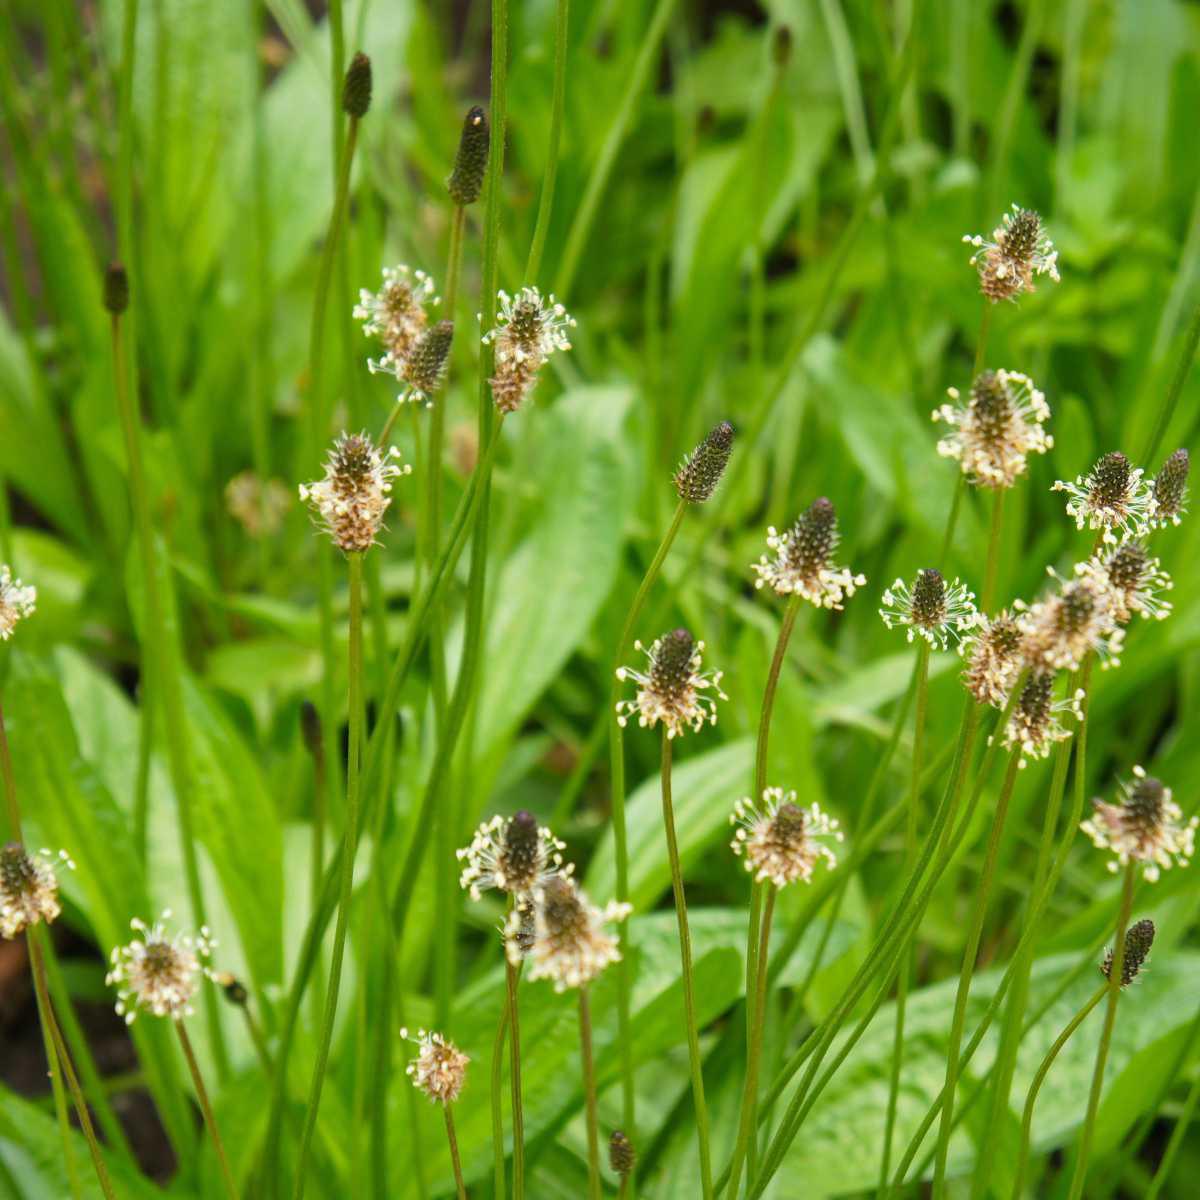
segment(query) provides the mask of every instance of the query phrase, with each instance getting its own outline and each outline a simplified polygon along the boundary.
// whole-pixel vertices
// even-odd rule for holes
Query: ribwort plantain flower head
[[[1136,922],[1128,928],[1125,939],[1120,984],[1122,988],[1128,987],[1136,979],[1144,964],[1152,947],[1156,932],[1154,924],[1150,919],[1143,919]],[[1108,948],[1100,968],[1101,972],[1106,979],[1111,979],[1114,955],[1112,948]]]
[[[498,292],[500,306],[495,326],[483,335],[482,342],[494,345],[494,374],[490,380],[494,400],[500,412],[509,413],[518,410],[535,384],[541,366],[556,351],[570,349],[569,332],[577,323],[555,299],[553,295],[543,298],[537,287],[523,287],[514,298],[502,290]]]
[[[1172,791],[1158,779],[1147,775],[1142,766],[1134,766],[1133,783],[1119,782],[1120,799],[1116,804],[1095,799],[1093,815],[1079,826],[1097,848],[1111,850],[1116,857],[1108,862],[1108,869],[1114,873],[1132,861],[1141,864],[1145,879],[1151,883],[1158,879],[1162,869],[1187,865],[1195,850],[1195,833],[1200,817],[1193,817],[1185,822],[1179,805],[1174,801]]]
[[[1164,527],[1169,524],[1178,526],[1186,511],[1190,458],[1188,450],[1180,447],[1167,458],[1151,486],[1150,523],[1157,527]]]
[[[9,940],[39,922],[51,923],[60,915],[61,907],[58,895],[58,870],[74,868],[74,864],[64,850],[55,855],[45,848],[30,855],[21,844],[13,842],[0,849],[0,936]]]
[[[1077,528],[1102,531],[1104,542],[1116,543],[1118,533],[1128,537],[1136,537],[1146,532],[1150,521],[1152,502],[1150,491],[1144,480],[1142,468],[1133,468],[1126,456],[1119,452],[1110,452],[1099,459],[1085,476],[1078,477],[1072,482],[1057,480],[1050,490],[1066,492],[1069,497],[1065,510],[1075,520]]]
[[[743,857],[746,869],[753,874],[756,882],[770,882],[779,889],[795,881],[810,882],[816,864],[823,859],[830,870],[837,864],[836,855],[822,839],[843,840],[837,820],[824,813],[816,803],[806,810],[796,804],[796,792],[774,787],[765,788],[759,803],[745,797],[738,801],[729,821],[736,827],[731,846],[735,854]]]
[[[1003,745],[1008,748],[1020,747],[1019,767],[1024,767],[1028,758],[1046,758],[1055,744],[1070,737],[1072,732],[1063,725],[1059,718],[1060,714],[1069,713],[1078,720],[1082,718],[1081,701],[1084,695],[1081,689],[1069,698],[1054,700],[1054,672],[1038,670],[1031,673],[1010,716],[1003,735]]]
[[[1020,611],[1018,620],[1025,639],[1027,662],[1036,669],[1053,671],[1059,669],[1078,670],[1088,653],[1097,653],[1103,668],[1119,665],[1124,633],[1117,622],[1114,598],[1110,586],[1093,571],[1076,572],[1074,579],[1061,580],[1051,568],[1048,573],[1059,582],[1059,590]]]
[[[459,885],[470,892],[472,900],[479,900],[483,891],[495,888],[522,900],[530,897],[536,887],[557,873],[571,874],[572,865],[564,866],[561,852],[566,845],[554,837],[549,828],[540,826],[531,812],[520,810],[509,818],[496,816],[480,825],[470,845],[457,851],[457,858],[464,863]]]
[[[325,474],[322,480],[299,486],[300,499],[309,504],[336,546],[346,553],[364,552],[374,545],[388,507],[393,479],[411,473],[411,465],[396,465],[400,452],[393,447],[383,454],[366,434],[343,434],[335,442],[325,463]]]
[[[342,106],[345,113],[356,120],[365,116],[370,106],[372,95],[372,67],[370,58],[361,51],[354,55],[347,69],[344,77],[342,97]]]
[[[359,302],[353,310],[354,317],[362,321],[364,334],[379,340],[386,350],[379,360],[367,360],[370,371],[388,373],[399,377],[407,360],[428,325],[426,306],[437,303],[433,280],[424,272],[402,264],[382,269],[382,287],[376,294],[361,288]]]
[[[415,1036],[411,1036],[407,1028],[400,1028],[401,1039],[413,1041],[418,1048],[418,1056],[407,1064],[406,1071],[414,1086],[432,1102],[448,1105],[457,1101],[466,1080],[466,1071],[471,1059],[440,1033],[418,1030]]]
[[[151,927],[137,917],[131,921],[131,928],[140,935],[127,944],[113,949],[106,983],[117,988],[116,1012],[130,1025],[140,1012],[179,1020],[192,1014],[192,999],[203,977],[213,977],[207,963],[215,944],[207,928],[202,927],[197,938],[183,933],[168,934],[166,924],[172,914],[167,909]]]
[[[435,324],[423,333],[397,372],[397,377],[405,386],[405,390],[399,398],[400,402],[422,403],[427,407],[432,407],[433,396],[442,385],[454,331],[453,321],[443,320]]]
[[[757,575],[756,587],[770,586],[779,595],[799,594],[818,608],[842,610],[844,599],[866,583],[866,576],[833,564],[833,556],[840,540],[835,507],[829,499],[821,496],[805,510],[790,529],[781,534],[773,527],[768,528],[767,547],[775,554],[773,559],[765,555],[752,568]]]
[[[587,985],[610,964],[620,959],[618,936],[606,927],[624,920],[632,910],[628,904],[611,902],[603,909],[593,906],[572,878],[556,874],[534,892],[534,937],[527,958],[530,979],[550,979],[558,992]],[[519,931],[519,914],[515,909],[509,920],[508,956],[511,963],[520,961],[514,935]]]
[[[685,457],[674,477],[674,483],[680,498],[691,503],[703,503],[711,498],[727,466],[733,446],[734,428],[728,421],[723,421],[707,434],[691,454]]]
[[[686,629],[677,629],[656,640],[646,652],[641,642],[635,642],[635,649],[645,651],[649,666],[644,673],[630,667],[620,667],[616,673],[618,681],[633,680],[637,685],[636,698],[620,700],[616,707],[618,723],[624,728],[631,716],[637,715],[639,727],[653,728],[661,721],[672,740],[689,728],[698,733],[706,723],[715,725],[717,718],[716,699],[728,699],[720,688],[722,672],[701,672],[704,643],[695,641]]]
[[[1056,283],[1060,280],[1057,264],[1058,255],[1045,231],[1038,212],[1014,204],[1011,211],[1003,216],[1001,225],[994,230],[990,240],[978,235],[965,235],[963,241],[976,249],[969,262],[978,270],[982,294],[990,301],[1013,300],[1022,293],[1035,291],[1034,277],[1045,274]]]
[[[614,1174],[622,1178],[631,1174],[636,1164],[636,1154],[632,1143],[627,1135],[621,1130],[614,1130],[609,1139],[609,1159],[610,1167]]]
[[[489,155],[489,125],[483,108],[476,106],[470,109],[465,117],[452,173],[447,182],[447,189],[453,202],[459,206],[466,206],[475,202],[481,194]]]
[[[960,650],[966,663],[962,676],[965,686],[978,703],[1003,708],[1020,673],[1024,660],[1024,640],[1018,620],[1007,611],[1001,611],[995,617],[983,620],[960,642]]]
[[[883,607],[878,610],[886,628],[906,628],[909,644],[919,635],[934,648],[946,649],[950,642],[975,627],[982,620],[974,605],[974,595],[957,579],[948,586],[939,571],[930,567],[919,571],[911,588],[899,578],[882,595]]]
[[[1165,619],[1173,609],[1171,603],[1161,598],[1161,594],[1172,589],[1173,583],[1156,557],[1151,557],[1144,543],[1136,539],[1127,539],[1109,551],[1076,566],[1076,575],[1094,578],[1097,587],[1107,588],[1115,620],[1122,625],[1128,623],[1134,614],[1158,620]]]
[[[106,269],[103,288],[103,301],[105,309],[114,317],[121,315],[127,310],[130,296],[129,280],[125,267],[120,263],[114,262]]]
[[[35,612],[37,594],[35,586],[22,586],[20,580],[14,578],[8,565],[2,565],[0,569],[0,640],[9,640],[18,622]]]
[[[226,510],[242,527],[247,535],[253,538],[262,538],[278,533],[292,504],[292,496],[289,488],[281,481],[273,478],[264,480],[252,470],[245,470],[231,478],[225,488]]]
[[[974,380],[968,402],[962,404],[958,388],[948,389],[954,404],[944,404],[933,412],[932,420],[945,422],[951,431],[937,443],[938,454],[957,460],[968,479],[978,486],[994,489],[1011,487],[1026,470],[1029,454],[1043,454],[1053,446],[1053,439],[1042,427],[1051,415],[1044,396],[1027,375],[1000,370],[983,372]]]

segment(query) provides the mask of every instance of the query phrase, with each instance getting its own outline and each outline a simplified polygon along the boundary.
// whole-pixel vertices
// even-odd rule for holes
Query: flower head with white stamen
[[[992,302],[1008,299],[1014,300],[1024,292],[1034,292],[1034,277],[1045,274],[1056,283],[1060,280],[1057,264],[1058,255],[1045,231],[1038,212],[1013,204],[1012,211],[1003,215],[1002,222],[993,232],[990,241],[979,235],[965,235],[963,241],[976,249],[969,262],[978,269],[982,293]]]
[[[569,330],[576,326],[576,322],[552,294],[544,299],[537,287],[523,287],[514,298],[501,289],[498,294],[500,304],[495,326],[483,334],[482,342],[494,345],[494,375],[489,379],[497,409],[508,414],[518,409],[534,386],[541,366],[554,352],[570,349]]]
[[[417,1045],[419,1054],[405,1068],[414,1086],[432,1102],[450,1104],[457,1100],[465,1083],[467,1067],[471,1060],[450,1041],[438,1033],[418,1030],[415,1036],[410,1036],[408,1028],[400,1028],[400,1037]]]
[[[705,724],[715,724],[717,719],[716,699],[728,699],[720,688],[721,672],[701,672],[704,643],[695,641],[686,629],[677,629],[657,639],[647,651],[640,642],[635,642],[635,648],[646,653],[649,663],[647,671],[641,672],[629,667],[620,667],[616,673],[618,681],[632,680],[639,686],[635,698],[620,700],[616,707],[619,725],[625,726],[630,717],[637,715],[639,726],[653,728],[661,721],[672,740],[688,729],[698,733]]]
[[[549,879],[534,892],[534,936],[527,960],[529,977],[551,979],[557,992],[587,985],[610,964],[620,959],[618,937],[606,927],[624,920],[632,910],[627,903],[610,902],[603,910],[593,906],[572,878],[559,875]],[[509,961],[520,961],[515,935],[519,930],[520,912],[515,909],[510,919]]]
[[[37,595],[36,588],[32,586],[23,586],[19,580],[14,578],[9,567],[3,564],[0,568],[0,640],[8,640],[18,622],[32,614],[35,609]]]
[[[1081,688],[1071,696],[1058,701],[1053,698],[1055,676],[1053,672],[1039,670],[1031,673],[1010,716],[1003,735],[1003,745],[1007,748],[1020,747],[1019,767],[1024,767],[1029,758],[1046,758],[1055,744],[1070,737],[1073,733],[1059,719],[1060,714],[1069,713],[1078,720],[1082,719],[1081,703],[1084,694]]]
[[[529,897],[535,888],[556,873],[570,874],[574,868],[569,864],[564,866],[561,852],[566,844],[556,839],[548,827],[539,826],[533,814],[521,809],[510,818],[496,816],[480,825],[470,845],[457,851],[457,858],[464,863],[459,884],[477,901],[483,891],[494,887],[520,899]]]
[[[118,995],[116,1010],[130,1025],[140,1011],[177,1020],[193,1013],[191,1002],[202,978],[213,976],[207,962],[216,944],[207,928],[202,927],[197,938],[183,933],[168,934],[166,924],[172,914],[166,909],[160,920],[150,925],[136,918],[131,921],[131,928],[140,935],[129,943],[113,949],[106,984],[117,987]]]
[[[38,922],[52,923],[61,913],[57,872],[61,869],[74,869],[74,864],[64,850],[55,855],[44,848],[30,855],[20,843],[13,842],[0,849],[0,936],[11,939]]]
[[[808,810],[796,805],[796,792],[774,787],[765,788],[759,803],[745,797],[738,801],[729,821],[737,827],[731,847],[735,854],[743,857],[746,869],[752,873],[757,882],[769,881],[780,888],[796,881],[810,882],[816,864],[823,859],[830,870],[837,864],[836,854],[821,839],[843,840],[837,820],[826,814],[815,802]]]
[[[406,264],[383,268],[383,283],[379,292],[373,293],[365,289],[360,289],[360,301],[353,311],[354,318],[362,320],[364,334],[379,339],[386,351],[379,360],[367,360],[371,371],[399,375],[428,323],[426,305],[437,305],[433,280],[422,270],[412,271]]]
[[[773,526],[768,529],[767,547],[775,554],[774,560],[765,555],[752,568],[757,575],[756,589],[768,585],[779,595],[799,594],[818,608],[842,610],[844,598],[866,583],[866,577],[834,564],[832,560],[840,538],[835,507],[829,499],[820,496],[803,512],[791,528],[781,534]]]
[[[1051,491],[1065,491],[1069,497],[1065,510],[1075,521],[1077,528],[1101,531],[1104,542],[1116,544],[1119,534],[1129,537],[1137,537],[1145,533],[1151,518],[1152,499],[1141,468],[1133,468],[1126,456],[1119,452],[1111,452],[1101,457],[1086,475],[1077,477],[1073,482],[1058,480],[1052,486]]]
[[[935,648],[946,649],[950,642],[978,625],[982,618],[974,606],[974,595],[957,578],[948,586],[940,572],[930,567],[919,571],[911,588],[899,577],[882,595],[883,607],[878,610],[886,628],[900,627],[907,629],[907,639],[911,644],[918,635]]]

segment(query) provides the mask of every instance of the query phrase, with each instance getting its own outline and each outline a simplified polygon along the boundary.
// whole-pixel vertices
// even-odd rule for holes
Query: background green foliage
[[[928,2],[883,186],[853,241],[842,240],[876,164],[898,51],[916,0],[780,0],[767,4],[577,3],[572,14],[563,159],[540,279],[522,280],[549,139],[554,3],[513,5],[510,123],[500,258],[501,285],[554,288],[580,324],[529,409],[506,423],[496,488],[487,647],[473,715],[444,804],[457,806],[460,844],[480,816],[527,806],[554,823],[599,901],[613,890],[604,739],[610,658],[628,602],[670,513],[672,466],[720,418],[743,431],[720,500],[688,518],[638,636],[686,622],[727,677],[720,725],[678,748],[677,811],[692,903],[717,1162],[731,1145],[740,1095],[745,873],[726,849],[728,809],[750,785],[751,741],[780,607],[749,584],[766,532],[824,493],[840,508],[844,558],[871,581],[842,614],[803,614],[779,690],[770,778],[833,810],[849,833],[912,658],[874,613],[882,586],[934,560],[955,478],[927,417],[949,385],[967,386],[982,305],[961,235],[989,231],[1012,200],[1042,211],[1061,255],[1063,282],[995,312],[987,364],[1029,372],[1048,395],[1056,446],[1009,499],[999,594],[1033,597],[1049,564],[1065,569],[1087,550],[1048,488],[1111,448],[1142,455],[1200,289],[1198,158],[1200,9],[1174,0]],[[328,30],[297,0],[269,0],[266,26],[244,0],[143,0],[137,28],[134,313],[156,527],[169,553],[196,771],[196,821],[220,965],[243,976],[271,1034],[307,918],[312,785],[297,714],[322,677],[316,611],[317,539],[298,503],[271,537],[252,538],[227,512],[225,485],[246,468],[293,486],[319,472],[305,429],[307,334],[317,255],[332,200]],[[32,844],[69,847],[80,867],[66,882],[66,922],[106,954],[135,915],[188,910],[160,729],[149,764],[139,762],[141,595],[99,279],[113,252],[114,86],[123,6],[12,1],[0,21],[0,91],[5,151],[0,214],[6,306],[0,317],[0,550],[39,594],[38,612],[3,654],[4,704]],[[443,276],[449,212],[443,188],[463,111],[486,96],[487,6],[368,0],[347,4],[347,44],[373,56],[376,101],[363,126],[349,244],[327,325],[326,386],[345,426],[379,428],[394,389],[365,370],[367,344],[348,316],[355,291],[398,260]],[[697,1195],[674,937],[656,795],[656,738],[628,736],[640,1140],[649,1196]],[[1190,813],[1200,775],[1200,527],[1194,519],[1158,543],[1176,583],[1172,619],[1132,630],[1122,667],[1097,677],[1086,786],[1104,793],[1139,760],[1169,781]],[[1160,926],[1152,970],[1122,1004],[1096,1143],[1102,1156],[1152,1107],[1197,1008],[1196,889],[1177,871],[1137,901]],[[772,1195],[850,1195],[875,1183],[893,1025],[885,1009],[812,1115]],[[574,1010],[545,985],[527,985],[522,999],[532,1196],[578,1197],[585,1174]],[[925,922],[901,1099],[901,1146],[941,1084],[950,999],[980,838],[971,839]],[[475,1060],[458,1121],[472,1195],[489,1190],[488,1062],[502,990],[492,908],[462,908],[451,1034]],[[357,922],[316,1153],[326,1194],[354,1194],[356,1034],[369,925]],[[797,1028],[771,1022],[764,1076],[831,1002],[870,938],[899,861],[899,834],[861,871]],[[1034,999],[1101,940],[1115,909],[1115,884],[1081,837],[1056,895],[1035,975]],[[1021,774],[983,954],[1003,964],[1016,941],[1049,770],[1034,764]],[[424,663],[405,690],[400,755],[381,845],[365,845],[360,869],[395,870],[434,747]],[[183,1159],[171,1195],[218,1195],[215,1167],[181,1103],[182,1069],[162,1028],[133,1026],[144,1075]],[[399,484],[378,566],[367,670],[385,669],[406,625],[419,480]],[[263,1133],[262,1078],[235,1011],[225,1012],[232,1070],[216,1085],[203,1021],[192,1022],[236,1168],[247,1171]],[[451,504],[472,462],[480,241],[471,216],[449,404]],[[45,1110],[0,1092],[0,1156],[19,1196],[64,1194],[57,1135]],[[1099,1019],[1071,1042],[1042,1093],[1034,1133],[1039,1154],[1067,1143],[1078,1129]],[[428,989],[428,935],[438,921],[428,868],[414,899],[404,969],[410,991]],[[1041,1053],[1089,988],[1089,974],[1050,1010],[1023,1048],[1013,1092],[1018,1106]],[[951,739],[961,710],[954,657],[934,655],[930,744]],[[948,567],[979,590],[987,513],[970,495]],[[394,1196],[413,1196],[407,1081],[392,1082]],[[1139,1195],[1199,1060],[1196,1047],[1124,1189]],[[616,1077],[611,979],[595,994],[601,1079]],[[449,1180],[439,1120],[421,1111],[424,1170],[443,1189]],[[307,1004],[292,1061],[291,1096],[302,1105],[316,1036]],[[1200,382],[1187,383],[1162,452],[1195,439]],[[579,214],[608,144],[618,151],[590,225]],[[1192,1196],[1200,1144],[1190,1140],[1166,1194]],[[70,964],[78,997],[102,995],[100,960]],[[968,1168],[981,1127],[969,1120],[954,1142],[953,1167]],[[791,29],[792,59],[780,75],[771,63],[772,28]],[[144,855],[133,818],[141,771],[151,795]],[[259,95],[257,50],[265,33],[279,54]],[[114,1155],[121,1195],[153,1193]],[[884,799],[899,800],[908,767],[904,741]],[[785,985],[803,979],[815,935],[786,968]],[[650,54],[647,92],[626,90],[641,54]],[[660,49],[647,42],[655,9],[668,16]],[[452,665],[460,638],[456,586],[448,638]],[[601,1098],[604,1130],[620,1111],[615,1089]],[[411,998],[410,1024],[430,1018],[425,994]],[[997,977],[979,977],[973,1011]]]

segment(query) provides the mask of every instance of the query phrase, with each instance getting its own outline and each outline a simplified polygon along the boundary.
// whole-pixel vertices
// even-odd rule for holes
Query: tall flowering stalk
[[[432,1102],[440,1105],[443,1113],[458,1200],[465,1200],[466,1194],[452,1109],[466,1081],[466,1071],[471,1059],[441,1034],[421,1030],[411,1039],[407,1028],[399,1030],[401,1039],[411,1040],[418,1046],[418,1055],[405,1068],[414,1087]]]
[[[618,703],[618,721],[623,725],[634,715],[642,727],[652,728],[661,724],[661,783],[663,816],[679,935],[686,1025],[696,1118],[702,1194],[705,1200],[711,1200],[713,1193],[708,1113],[705,1097],[696,1012],[690,931],[675,825],[671,780],[673,740],[689,730],[696,732],[717,720],[716,698],[726,698],[720,689],[721,672],[708,673],[701,671],[703,643],[697,643],[686,629],[678,629],[659,638],[646,653],[650,663],[646,672],[621,667],[617,678],[636,682],[636,697]]]
[[[617,902],[628,902],[628,852],[623,724],[619,702],[624,658],[635,626],[676,537],[689,506],[708,502],[713,496],[729,462],[733,447],[734,427],[725,420],[712,429],[680,465],[672,480],[679,500],[669,526],[640,583],[625,620],[614,655],[611,705],[614,714],[609,726],[610,781],[615,870],[615,891]],[[627,959],[623,958],[617,967],[618,1040],[620,1045],[624,1126],[629,1130],[635,1129],[635,1107],[630,1000],[630,981]],[[628,945],[629,929],[622,927],[622,937]]]

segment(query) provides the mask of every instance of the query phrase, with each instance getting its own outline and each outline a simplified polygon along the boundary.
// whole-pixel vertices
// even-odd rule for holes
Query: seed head
[[[483,108],[476,106],[470,109],[465,118],[453,170],[447,182],[447,188],[451,198],[456,205],[465,207],[475,202],[481,194],[489,153],[489,128],[487,118]]]
[[[1042,429],[1051,414],[1044,395],[1025,374],[1002,370],[982,372],[973,382],[969,401],[963,405],[957,388],[948,389],[954,404],[944,404],[932,413],[933,420],[945,422],[952,431],[938,442],[939,455],[958,460],[965,475],[974,485],[995,489],[1011,487],[1026,470],[1028,455],[1044,453],[1053,446],[1053,438]]]
[[[879,611],[883,622],[889,629],[899,626],[907,629],[907,640],[911,643],[919,635],[933,647],[945,650],[950,642],[976,626],[983,619],[974,607],[974,595],[957,579],[948,587],[937,569],[927,568],[919,572],[910,588],[899,578],[882,595],[883,606]]]
[[[1165,619],[1173,609],[1171,603],[1161,598],[1161,593],[1172,589],[1174,583],[1161,567],[1160,559],[1150,556],[1144,542],[1134,539],[1123,541],[1110,551],[1075,567],[1076,575],[1090,577],[1098,588],[1106,589],[1115,619],[1120,624],[1128,623],[1136,612],[1144,618]]]
[[[632,910],[628,904],[611,902],[603,909],[595,908],[571,877],[555,874],[534,891],[534,939],[529,954],[529,978],[550,978],[558,992],[586,985],[620,957],[617,936],[605,927],[624,920]],[[519,926],[519,915],[515,910],[509,921],[509,960],[515,963],[515,935]]]
[[[548,828],[539,826],[533,814],[521,809],[508,820],[498,815],[480,825],[470,845],[457,851],[457,858],[464,864],[459,883],[477,901],[485,889],[497,888],[521,900],[528,899],[538,885],[559,872],[571,874],[572,865],[564,867],[561,853],[566,844],[555,838]]]
[[[111,263],[105,272],[103,290],[103,300],[105,309],[114,316],[119,316],[127,310],[129,302],[129,284],[127,272],[121,263]]]
[[[616,705],[619,723],[623,728],[630,717],[636,714],[640,727],[651,728],[661,721],[672,739],[681,735],[687,727],[698,733],[706,723],[715,724],[717,719],[716,698],[728,699],[720,689],[721,672],[706,673],[700,671],[704,642],[695,642],[687,629],[676,629],[655,641],[646,653],[649,662],[646,673],[624,666],[617,670],[618,681],[632,679],[639,686],[634,700],[622,700]],[[635,642],[635,649],[645,650],[640,642]],[[714,696],[704,695],[711,688]]]
[[[141,936],[127,944],[113,949],[106,983],[118,989],[117,1012],[130,1025],[141,1011],[178,1020],[193,1013],[191,1002],[202,976],[213,977],[207,963],[215,944],[207,928],[202,927],[197,938],[181,933],[168,935],[165,924],[171,915],[168,909],[151,927],[135,917],[130,927]]]
[[[360,288],[360,300],[353,310],[354,317],[362,321],[364,334],[378,339],[386,351],[378,360],[368,359],[368,366],[372,373],[391,373],[400,380],[406,363],[429,322],[425,306],[438,304],[433,281],[425,272],[401,264],[382,270],[383,284],[378,294]]]
[[[1186,865],[1194,853],[1195,831],[1200,822],[1200,816],[1183,823],[1182,811],[1173,798],[1172,791],[1158,779],[1147,775],[1142,767],[1135,765],[1133,785],[1119,781],[1120,801],[1114,804],[1095,799],[1093,815],[1080,826],[1098,848],[1111,850],[1116,857],[1108,863],[1109,870],[1115,872],[1132,861],[1141,862],[1145,879],[1149,882],[1157,880],[1162,869]]]
[[[843,839],[837,821],[824,813],[816,802],[807,810],[796,805],[796,792],[772,787],[764,790],[760,803],[745,797],[738,801],[729,821],[737,828],[731,846],[735,854],[743,857],[747,871],[752,872],[757,882],[770,881],[778,889],[796,881],[810,882],[816,864],[822,858],[831,870],[836,864],[836,855],[819,839],[830,838],[841,843]]]
[[[1006,726],[1002,741],[1006,748],[1020,747],[1019,766],[1024,767],[1028,758],[1044,758],[1048,756],[1053,745],[1070,737],[1072,733],[1059,721],[1059,713],[1070,713],[1077,719],[1082,719],[1081,699],[1084,693],[1080,689],[1072,697],[1056,701],[1053,696],[1055,677],[1053,672],[1037,670],[1032,672],[1020,695]]]
[[[1051,568],[1048,572],[1059,584],[1059,590],[1020,611],[1018,621],[1025,638],[1025,650],[1029,664],[1039,670],[1077,670],[1086,656],[1094,652],[1099,656],[1103,667],[1119,665],[1124,635],[1118,624],[1113,592],[1100,571],[1085,566],[1082,570],[1077,566],[1074,579],[1061,580]]]
[[[1120,984],[1122,988],[1129,986],[1137,977],[1151,949],[1156,933],[1154,923],[1148,919],[1142,919],[1130,926],[1126,933]],[[1110,979],[1113,965],[1113,951],[1110,947],[1106,953],[1100,969],[1106,979]]]
[[[1034,276],[1045,274],[1058,283],[1057,255],[1037,213],[1014,204],[1010,213],[1004,214],[1001,225],[994,230],[990,241],[979,235],[965,235],[963,241],[976,249],[969,262],[978,269],[982,293],[993,302],[1015,298],[1023,292],[1034,292]]]
[[[691,454],[685,457],[674,477],[675,486],[680,498],[692,503],[703,503],[711,498],[727,466],[731,453],[734,435],[733,426],[727,421],[723,421],[706,436]]]
[[[425,1094],[430,1101],[450,1104],[456,1101],[465,1083],[466,1071],[470,1058],[441,1034],[418,1030],[414,1038],[405,1027],[400,1029],[401,1039],[413,1041],[418,1047],[418,1055],[406,1066],[406,1072],[417,1089]]]
[[[372,68],[370,58],[362,52],[357,52],[353,57],[345,73],[342,97],[342,106],[346,114],[355,119],[361,119],[367,112],[370,106],[372,95]]]
[[[1150,512],[1151,523],[1159,527],[1165,527],[1168,523],[1178,526],[1186,510],[1188,477],[1190,468],[1189,452],[1183,447],[1173,452],[1166,460],[1152,484]]]
[[[419,339],[398,373],[400,380],[407,385],[408,390],[399,398],[403,401],[422,402],[428,407],[432,407],[432,397],[442,383],[454,332],[453,321],[443,320],[430,327]]]
[[[1075,520],[1078,529],[1102,530],[1104,542],[1116,543],[1118,531],[1126,537],[1137,537],[1145,533],[1150,522],[1152,499],[1140,468],[1133,468],[1125,455],[1119,452],[1111,452],[1100,458],[1086,475],[1078,477],[1072,482],[1057,480],[1050,490],[1067,492],[1070,498],[1065,509]]]
[[[507,413],[518,409],[534,386],[541,366],[555,351],[571,349],[568,333],[577,323],[555,299],[553,295],[543,298],[536,287],[524,287],[513,298],[502,290],[498,292],[500,306],[495,326],[482,335],[483,344],[493,344],[495,370],[490,382],[495,403],[500,411]]]
[[[394,478],[411,473],[411,465],[397,466],[393,460],[399,459],[399,451],[392,447],[383,455],[366,434],[343,434],[336,441],[325,464],[325,477],[319,481],[299,487],[300,500],[308,502],[335,544],[346,553],[364,552],[372,546],[383,524],[383,517],[390,503],[391,482]]]
[[[58,897],[58,869],[74,869],[74,864],[64,850],[55,855],[44,848],[31,855],[20,844],[13,842],[0,849],[0,936],[10,940],[37,922],[52,923],[62,911]]]
[[[993,618],[985,620],[962,640],[960,650],[967,664],[962,676],[965,686],[978,703],[1003,708],[1020,673],[1024,656],[1023,637],[1018,621],[1007,611],[1002,611]]]
[[[777,594],[800,594],[817,608],[842,609],[844,599],[866,583],[866,576],[834,565],[833,556],[840,539],[835,507],[827,497],[819,497],[802,513],[790,530],[780,535],[773,526],[768,529],[767,547],[776,554],[773,560],[764,554],[752,568],[757,576],[756,589],[769,584]]]
[[[37,594],[35,586],[22,586],[20,580],[14,578],[8,565],[1,565],[0,570],[0,640],[9,640],[18,621],[31,615],[35,610]]]
[[[633,1146],[627,1135],[622,1130],[614,1130],[609,1139],[609,1161],[612,1172],[622,1178],[632,1173],[636,1163],[636,1154]]]

